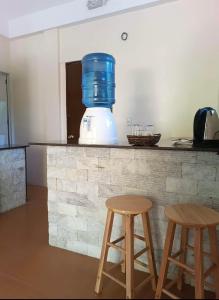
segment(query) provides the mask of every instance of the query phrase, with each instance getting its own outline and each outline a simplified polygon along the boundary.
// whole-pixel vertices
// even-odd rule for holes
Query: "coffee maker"
[[[216,110],[210,107],[205,107],[200,109],[199,109],[196,114],[194,120],[194,133],[193,146],[196,147],[219,147],[219,119]]]

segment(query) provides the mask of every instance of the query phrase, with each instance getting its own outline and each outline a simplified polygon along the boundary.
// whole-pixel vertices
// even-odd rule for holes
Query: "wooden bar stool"
[[[195,299],[204,299],[204,286],[216,289],[216,297],[219,298],[219,255],[217,245],[217,236],[216,227],[219,223],[219,213],[209,208],[194,204],[180,204],[167,207],[165,213],[169,221],[165,245],[156,294],[156,299],[160,299],[162,294],[163,293],[173,299],[179,299],[168,290],[176,284],[178,289],[182,291],[182,286],[184,282],[184,274],[195,276]],[[175,233],[176,225],[182,225],[181,240],[181,245],[180,249],[177,253],[172,255],[172,249]],[[179,272],[176,278],[165,286],[169,264],[170,262],[173,263],[179,267]],[[210,243],[211,253],[203,252],[203,230],[208,228]],[[186,264],[186,260],[187,250],[191,250],[194,251],[195,263],[194,269]],[[203,262],[203,256],[208,256],[212,262],[212,266],[206,271],[204,271]],[[189,229],[193,229],[195,233],[195,242],[194,246],[189,245],[188,240]],[[211,285],[205,281],[211,274],[214,278],[214,285]]]
[[[147,283],[152,282],[153,289],[156,290],[156,284],[157,278],[155,261],[154,258],[152,240],[148,212],[152,206],[152,202],[144,197],[142,196],[125,196],[121,196],[110,198],[106,203],[108,210],[107,220],[105,230],[101,255],[95,290],[98,295],[102,291],[103,275],[114,281],[121,286],[126,289],[126,299],[133,299],[135,290],[134,286],[134,262],[144,267],[149,268],[150,274],[137,288],[142,286]],[[114,216],[115,212],[123,216],[124,235],[116,240],[111,242],[111,238]],[[110,247],[111,247],[122,252],[123,257],[122,261],[115,265],[111,270],[107,271],[105,269],[105,265],[107,261],[108,252]],[[134,216],[141,214],[144,231],[144,237],[134,234]],[[122,267],[122,272],[126,274],[126,283],[122,282],[111,275],[110,271],[121,265]],[[145,241],[146,247],[138,253],[134,255],[134,238]],[[148,253],[148,265],[138,260],[139,257],[146,252]],[[117,245],[118,243],[123,241],[124,248]]]

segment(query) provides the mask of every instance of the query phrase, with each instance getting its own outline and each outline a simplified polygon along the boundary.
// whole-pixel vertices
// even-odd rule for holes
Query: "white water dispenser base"
[[[114,117],[110,109],[98,107],[92,108],[87,108],[81,122],[80,131],[80,135],[79,144],[86,144],[107,145],[113,145],[118,144],[118,139],[116,126]]]

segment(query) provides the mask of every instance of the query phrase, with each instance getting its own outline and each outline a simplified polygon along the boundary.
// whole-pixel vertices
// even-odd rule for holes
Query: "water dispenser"
[[[103,53],[93,53],[85,56],[82,61],[82,87],[83,97],[82,102],[87,108],[81,122],[79,144],[117,144],[118,142],[116,125],[112,111],[112,107],[115,102],[115,60],[113,56]]]

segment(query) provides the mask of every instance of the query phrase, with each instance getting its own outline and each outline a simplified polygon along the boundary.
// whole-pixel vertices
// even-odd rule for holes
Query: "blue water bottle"
[[[88,108],[97,107],[111,108],[115,102],[115,61],[114,57],[108,54],[102,53],[94,53],[87,55],[83,58],[82,63],[83,74],[82,81],[82,85],[83,97],[82,101],[84,105]]]

